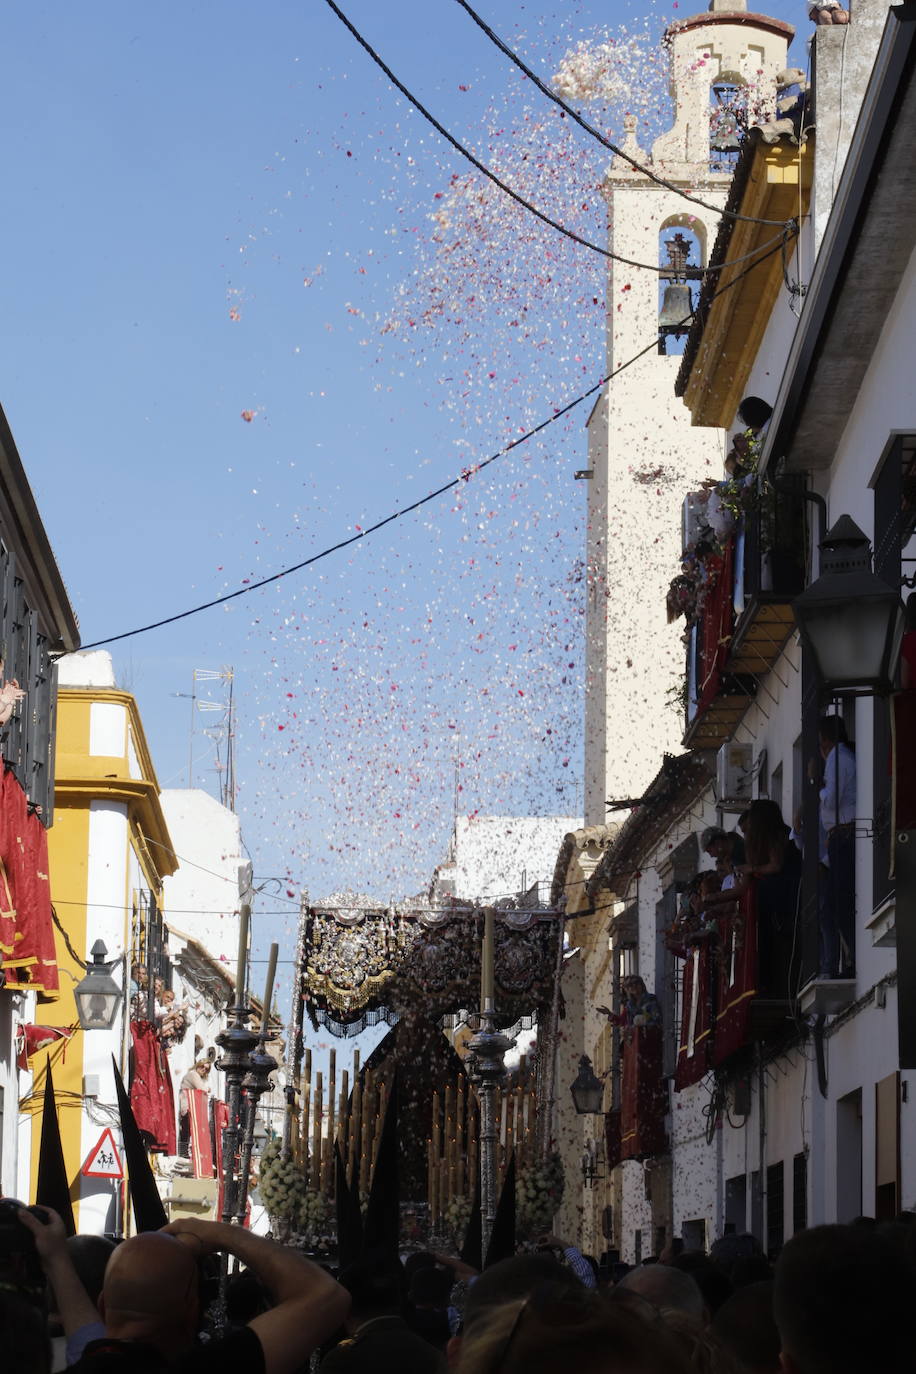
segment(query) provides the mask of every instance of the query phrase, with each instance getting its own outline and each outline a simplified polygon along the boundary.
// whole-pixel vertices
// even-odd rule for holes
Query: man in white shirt
[[[818,728],[820,752],[824,761],[823,784],[820,791],[820,823],[826,835],[827,852],[826,895],[821,907],[822,937],[822,976],[851,978],[855,976],[855,831],[857,788],[855,756],[847,738],[844,723],[839,714],[821,717]]]

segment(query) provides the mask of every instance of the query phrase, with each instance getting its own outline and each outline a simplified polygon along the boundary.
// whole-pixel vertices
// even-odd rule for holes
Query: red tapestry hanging
[[[696,696],[698,715],[705,711],[718,692],[725,663],[728,657],[734,625],[734,539],[729,539],[725,545],[721,559],[709,560],[710,565],[719,567],[716,581],[706,592],[699,629]]]
[[[713,956],[710,941],[689,945],[683,967],[681,1025],[675,1076],[675,1089],[679,1091],[699,1081],[708,1070],[710,1061],[712,970]]]
[[[130,1093],[130,1102],[138,1128],[148,1136],[153,1149],[171,1155],[177,1153],[177,1142],[173,1088],[164,1053],[155,1028],[147,1021],[131,1021],[130,1026],[133,1045],[133,1069]]]
[[[620,1127],[621,1144],[620,1155],[622,1159],[641,1159],[664,1152],[667,1146],[665,1119],[667,1104],[666,1083],[662,1076],[662,1028],[658,1026],[630,1027],[622,1035],[622,1061]]]
[[[757,994],[758,955],[757,944],[757,885],[753,881],[741,897],[736,912],[718,918],[719,937],[716,976],[717,987],[715,1029],[712,1054],[712,1062],[717,1065],[748,1044],[751,1001]]]
[[[210,1101],[209,1094],[203,1089],[188,1089],[187,1093],[188,1099],[191,1155],[194,1178],[212,1178],[214,1174],[213,1153],[209,1114]]]
[[[6,976],[5,986],[9,990],[37,991],[48,999],[58,996],[59,982],[52,919],[48,865],[47,834],[37,815],[29,813],[27,798],[13,771],[4,765],[0,779],[0,964]]]

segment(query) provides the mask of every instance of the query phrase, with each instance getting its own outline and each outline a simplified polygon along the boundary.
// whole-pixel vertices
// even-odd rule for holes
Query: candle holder
[[[257,1048],[252,1050],[248,1058],[248,1070],[241,1082],[242,1114],[237,1188],[235,1203],[235,1216],[238,1224],[244,1224],[246,1211],[258,1104],[263,1094],[271,1088],[270,1076],[278,1067],[278,1061],[266,1051],[265,1045],[271,1033],[263,1029],[256,1040]]]
[[[223,1196],[221,1219],[224,1223],[231,1223],[235,1210],[236,1180],[235,1165],[240,1136],[240,1119],[242,1107],[242,1083],[249,1071],[251,1055],[260,1038],[245,1024],[252,1015],[251,1008],[237,999],[235,1005],[229,1009],[231,1020],[225,1029],[217,1035],[216,1042],[223,1052],[215,1064],[226,1076],[226,1102],[228,1118],[222,1137],[222,1164]]]
[[[480,1015],[480,1027],[467,1044],[469,1060],[472,1055],[471,1080],[477,1088],[480,1105],[480,1177],[482,1256],[485,1260],[498,1203],[498,1158],[499,1136],[497,1121],[497,1097],[506,1074],[504,1055],[516,1043],[497,1030],[495,1014],[491,1005],[486,1005]]]

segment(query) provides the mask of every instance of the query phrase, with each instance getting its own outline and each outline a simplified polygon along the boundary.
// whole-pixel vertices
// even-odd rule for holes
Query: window
[[[24,581],[18,574],[16,556],[0,543],[0,649],[6,682],[15,678],[27,694],[0,733],[3,758],[11,765],[30,802],[41,810],[42,823],[50,825],[53,813],[53,760],[52,737],[55,670],[49,654],[48,642],[39,629],[37,613],[26,603]]]
[[[807,1228],[807,1154],[803,1152],[793,1156],[793,1183],[792,1218],[793,1234]]]
[[[860,1088],[838,1100],[836,1112],[836,1218],[839,1223],[847,1223],[862,1215],[862,1093]]]
[[[892,1221],[899,1210],[900,1174],[900,1076],[898,1072],[894,1072],[875,1084],[875,1183],[876,1187],[875,1216],[878,1221]]]
[[[777,767],[773,769],[770,781],[770,790],[769,794],[771,798],[779,807],[783,814],[784,819],[791,825],[792,819],[792,814],[787,816],[783,810],[783,766],[781,762]]]
[[[690,282],[701,279],[705,255],[704,230],[698,221],[682,216],[676,216],[662,224],[659,236],[659,339],[658,350],[660,355],[677,356],[683,354],[696,300]]]
[[[655,992],[660,1002],[662,1014],[662,1073],[665,1078],[673,1077],[676,1069],[679,1020],[678,1009],[679,975],[679,961],[665,944],[665,934],[672,926],[677,915],[678,887],[672,882],[656,905],[656,981]]]
[[[726,1180],[725,1185],[725,1217],[724,1228],[725,1234],[744,1233],[747,1228],[747,1176],[742,1173]]]
[[[707,1247],[707,1224],[705,1218],[695,1218],[682,1222],[682,1235],[685,1250],[696,1250],[705,1251]]]
[[[784,1163],[780,1161],[767,1167],[767,1191],[766,1198],[767,1232],[766,1248],[769,1258],[776,1258],[784,1242],[784,1222],[785,1210],[784,1187]]]
[[[134,893],[132,921],[131,965],[137,965],[146,970],[146,987],[141,982],[137,1008],[131,1008],[131,1019],[145,1019],[155,1023],[155,981],[161,978],[164,988],[169,989],[172,983],[172,968],[169,958],[167,943],[167,930],[154,894],[145,889]]]
[[[740,79],[723,73],[711,86],[710,113],[709,170],[713,172],[732,174],[735,168],[743,139],[747,128],[747,91]]]
[[[874,572],[896,590],[900,588],[903,574],[912,574],[916,563],[913,534],[916,517],[916,436],[897,435],[891,442],[874,482]],[[887,698],[874,697],[873,777],[873,907],[878,908],[894,890],[891,875],[891,778],[889,764],[891,744],[890,704]]]
[[[763,1246],[765,1240],[763,1229],[763,1194],[760,1170],[754,1170],[750,1176],[751,1205],[750,1210],[750,1229],[752,1233]]]

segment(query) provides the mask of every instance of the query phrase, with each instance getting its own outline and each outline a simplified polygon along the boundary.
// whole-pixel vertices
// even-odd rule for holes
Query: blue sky
[[[182,609],[306,557],[478,461],[596,380],[602,361],[604,263],[487,195],[477,203],[478,182],[373,67],[325,5],[212,3],[146,8],[101,2],[87,8],[31,3],[5,13],[4,269],[0,282],[0,393],[87,642]],[[346,885],[395,898],[420,888],[445,849],[457,793],[460,811],[566,813],[577,809],[581,761],[582,490],[572,472],[584,463],[584,407],[461,488],[345,553],[232,605],[113,647],[118,679],[137,694],[162,785],[187,782],[189,684],[194,667],[235,666],[241,811],[257,873],[319,896]],[[449,127],[552,212],[600,237],[602,150],[561,123],[451,0],[347,1],[347,13]],[[499,2],[483,12],[547,77],[575,39],[646,27],[638,6]],[[665,102],[656,80],[627,99],[651,123]],[[289,938],[289,918],[263,918],[257,939]],[[213,787],[201,735],[197,782]],[[649,26],[678,17],[676,7],[655,10]],[[799,18],[783,0],[771,12]]]

